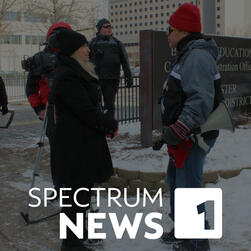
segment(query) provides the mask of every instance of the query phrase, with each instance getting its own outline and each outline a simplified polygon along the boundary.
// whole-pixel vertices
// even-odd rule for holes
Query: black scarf
[[[189,35],[180,40],[177,46],[177,50],[180,51],[182,50],[187,43],[193,40],[197,40],[205,38],[204,37],[202,33],[190,33]]]

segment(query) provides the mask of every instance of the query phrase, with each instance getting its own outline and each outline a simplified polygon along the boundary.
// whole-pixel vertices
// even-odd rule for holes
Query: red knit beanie
[[[173,27],[183,31],[192,32],[201,32],[201,21],[200,12],[197,6],[194,5],[189,3],[184,3],[172,14],[169,20],[169,24]]]

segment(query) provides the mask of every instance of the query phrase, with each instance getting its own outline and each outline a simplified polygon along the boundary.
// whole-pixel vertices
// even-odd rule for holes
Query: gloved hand
[[[163,129],[163,133],[162,137],[165,142],[168,146],[175,146],[179,144],[186,139],[190,131],[190,130],[185,124],[178,120],[176,122],[168,127],[164,127]]]
[[[192,141],[193,140],[189,139],[183,142],[182,141],[182,145],[176,145],[175,149],[171,147],[168,147],[168,151],[171,161],[173,161],[176,168],[181,168],[185,165],[184,164],[189,152],[189,148],[190,149],[192,145]]]
[[[2,105],[1,112],[2,110],[2,115],[4,115],[8,113],[8,108],[7,104],[3,104],[5,105]]]
[[[154,151],[159,151],[165,143],[163,140],[158,140],[157,143],[156,141],[152,147]]]
[[[102,119],[99,123],[100,125],[99,127],[100,131],[106,135],[108,134],[113,135],[118,128],[118,121],[116,120],[110,116],[104,115]]]
[[[116,128],[118,129],[114,132],[113,132],[106,134],[107,139],[108,138],[112,138],[111,139],[115,137],[116,136],[117,136],[119,128]]]
[[[133,78],[125,78],[125,83],[127,88],[130,88],[133,84]]]

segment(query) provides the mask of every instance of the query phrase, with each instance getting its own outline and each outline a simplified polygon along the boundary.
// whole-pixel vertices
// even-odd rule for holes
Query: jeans
[[[171,211],[169,215],[172,220],[174,220],[174,192],[175,188],[202,188],[203,182],[203,167],[205,158],[207,154],[205,151],[200,148],[197,144],[193,144],[191,148],[189,149],[189,153],[182,168],[176,168],[173,162],[169,161],[166,180],[169,188],[170,194],[170,205]],[[210,147],[210,149],[215,145],[216,138],[212,139],[204,140]],[[202,204],[200,210],[204,211],[206,205]],[[210,228],[206,220],[205,225],[206,229]]]

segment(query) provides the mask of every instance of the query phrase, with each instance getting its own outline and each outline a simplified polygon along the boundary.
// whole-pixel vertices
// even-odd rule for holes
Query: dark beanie
[[[189,3],[184,3],[172,14],[169,20],[169,24],[173,27],[183,31],[192,32],[201,32],[201,21],[200,12],[197,6],[194,5]]]
[[[88,42],[85,36],[75,31],[71,30],[63,29],[65,30],[60,30],[56,35],[56,37],[58,45],[58,53],[62,55],[69,56],[70,56],[83,45],[88,43]]]
[[[108,23],[110,24],[110,21],[108,19],[104,18],[103,18],[99,20],[96,25],[96,26],[98,33],[101,28],[103,24]]]

